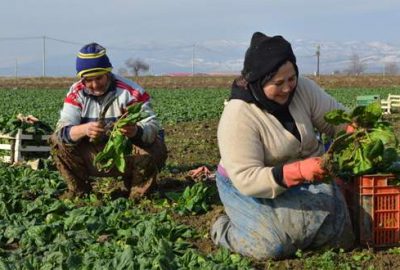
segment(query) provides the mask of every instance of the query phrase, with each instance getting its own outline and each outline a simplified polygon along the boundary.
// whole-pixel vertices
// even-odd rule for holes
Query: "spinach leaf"
[[[382,121],[382,113],[379,102],[375,102],[365,106],[356,107],[353,111],[349,113],[341,110],[337,110],[329,112],[325,115],[325,120],[329,123],[336,125],[347,123],[352,124],[355,128],[354,132],[347,134],[343,132],[338,133],[327,152],[323,155],[323,166],[329,171],[331,175],[344,176],[352,176],[370,173],[391,173],[390,169],[392,165],[398,158],[397,148],[398,142],[393,129],[389,122]]]

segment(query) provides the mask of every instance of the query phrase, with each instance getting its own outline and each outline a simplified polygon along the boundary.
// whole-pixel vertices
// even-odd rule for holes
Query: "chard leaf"
[[[132,144],[128,138],[121,133],[120,129],[126,125],[130,124],[134,124],[148,116],[147,114],[141,111],[142,103],[136,103],[128,107],[126,113],[119,119],[114,123],[113,128],[110,135],[106,145],[103,150],[98,153],[95,157],[93,161],[95,167],[101,171],[107,171],[111,170],[115,166],[122,174],[125,170],[126,164],[125,160],[125,156],[132,154]]]
[[[365,157],[371,160],[383,154],[384,149],[384,145],[382,141],[383,140],[377,139],[368,144],[363,148],[363,152]]]
[[[121,155],[116,155],[114,158],[114,162],[118,170],[122,173],[124,172],[125,168],[125,163],[126,165],[125,159],[123,153],[119,154]]]
[[[359,106],[354,109],[351,116],[352,116],[353,120],[357,125],[357,126],[367,128],[373,127],[376,122],[381,118],[382,114],[381,105],[377,102],[373,102],[375,103],[371,103],[366,106]]]
[[[352,123],[352,120],[349,114],[342,110],[333,110],[325,114],[324,119],[325,117],[325,121],[331,124],[336,125],[347,123]]]
[[[398,141],[393,129],[390,127],[379,126],[368,131],[368,136],[373,140],[381,140],[383,144],[387,147],[394,147],[396,148],[398,144]]]
[[[389,168],[398,158],[396,150],[398,146],[398,141],[390,123],[381,120],[382,115],[379,103],[372,103],[365,107],[361,106],[357,107],[350,113],[352,121],[357,124],[353,133],[349,134],[338,133],[327,152],[323,158],[323,166],[331,175],[342,176],[351,176],[360,175],[368,173],[390,173]],[[326,120],[335,125],[342,124],[347,115],[343,112],[338,112],[337,110],[327,114]]]
[[[130,114],[134,114],[140,112],[142,107],[142,103],[140,102],[136,102],[138,103],[134,103],[133,105],[127,107],[127,109],[129,113]]]
[[[396,162],[398,158],[398,156],[397,152],[395,148],[386,148],[384,151],[382,156],[383,158],[382,162],[386,165],[388,166],[392,165],[392,163]]]

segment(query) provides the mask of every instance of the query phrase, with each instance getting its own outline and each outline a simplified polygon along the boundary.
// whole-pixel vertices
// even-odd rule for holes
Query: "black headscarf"
[[[247,87],[239,86],[235,81],[232,87],[230,99],[240,99],[246,102],[255,104],[262,109],[267,111],[276,117],[282,124],[282,125],[301,141],[300,135],[295,124],[288,107],[294,96],[296,88],[291,92],[287,101],[285,104],[280,104],[272,100],[267,98],[264,92],[263,87],[276,73],[280,67],[288,61],[292,63],[295,69],[298,78],[298,68],[296,64],[296,58],[292,50],[290,43],[285,40],[282,36],[269,37],[262,33],[257,32],[253,34],[250,45],[246,52],[242,74],[243,79],[247,82]]]
[[[259,107],[264,110],[268,111],[270,113],[274,114],[278,114],[283,110],[287,109],[290,103],[294,96],[297,85],[296,85],[295,89],[291,92],[287,101],[285,104],[280,104],[266,97],[263,89],[263,85],[271,79],[276,71],[271,74],[267,75],[267,78],[259,79],[256,82],[248,83],[246,88],[237,84],[237,81],[234,81],[231,91],[231,95],[229,99],[240,99],[249,103],[255,103]],[[298,71],[297,67],[293,62],[296,72],[296,76],[298,76]]]
[[[271,74],[287,61],[292,62],[296,67],[296,58],[292,50],[290,43],[281,36],[275,36],[271,37],[259,32],[255,32],[252,37],[250,45],[246,52],[242,71],[242,75],[247,82],[252,83],[264,78],[269,74]]]
[[[260,32],[255,32],[252,37],[250,45],[245,54],[244,65],[241,73],[243,77],[248,83],[248,90],[252,97],[247,98],[249,102],[253,102],[263,109],[264,109],[271,113],[278,113],[283,110],[286,110],[292,99],[295,91],[290,94],[288,101],[284,104],[280,104],[267,98],[264,93],[263,87],[267,81],[269,81],[282,65],[289,61],[293,64],[296,72],[296,76],[298,76],[298,69],[296,63],[296,58],[292,50],[290,43],[281,36],[276,36],[270,37]],[[246,95],[246,93],[240,94],[236,93],[232,93],[231,98]]]

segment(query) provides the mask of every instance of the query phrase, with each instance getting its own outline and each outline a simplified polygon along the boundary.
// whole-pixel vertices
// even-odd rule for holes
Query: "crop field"
[[[118,179],[98,179],[92,194],[85,198],[70,200],[57,198],[66,190],[66,186],[50,160],[44,160],[41,169],[33,170],[26,166],[12,166],[0,162],[0,269],[202,269],[400,269],[400,248],[373,251],[359,247],[350,252],[339,250],[325,250],[310,252],[299,252],[291,259],[276,261],[257,261],[214,246],[209,237],[210,223],[215,214],[222,209],[212,175],[191,176],[190,171],[204,165],[212,172],[216,169],[219,159],[216,134],[219,117],[223,109],[224,100],[229,97],[229,86],[221,79],[214,88],[208,80],[206,85],[175,87],[180,82],[154,87],[146,84],[146,89],[153,98],[153,107],[164,127],[169,156],[165,167],[159,175],[159,189],[147,198],[134,202],[118,195]],[[43,81],[29,86],[20,84],[17,88],[7,84],[0,85],[0,116],[7,118],[20,113],[33,115],[54,128],[67,88],[51,84],[48,88]],[[377,94],[384,98],[389,94],[400,94],[400,88],[397,82],[380,84],[361,84],[344,87],[342,82],[327,84],[326,91],[351,109],[356,105],[356,96]],[[397,128],[399,118],[396,112],[390,119]]]

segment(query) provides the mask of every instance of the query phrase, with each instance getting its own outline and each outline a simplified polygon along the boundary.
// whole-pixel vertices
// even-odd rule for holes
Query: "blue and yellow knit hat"
[[[100,45],[96,43],[91,43],[82,47],[79,52],[77,56],[76,63],[77,76],[81,78],[85,76],[96,76],[104,74],[112,70],[112,66],[106,53],[106,49]]]

